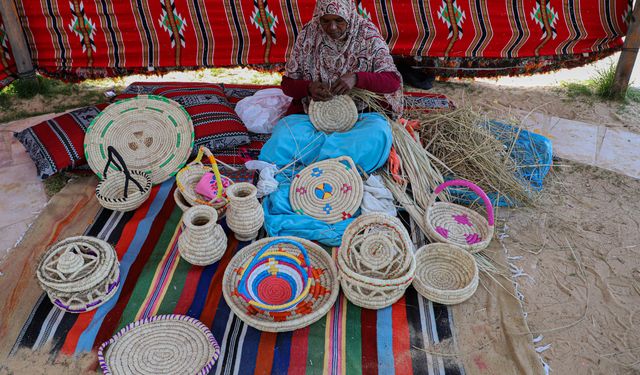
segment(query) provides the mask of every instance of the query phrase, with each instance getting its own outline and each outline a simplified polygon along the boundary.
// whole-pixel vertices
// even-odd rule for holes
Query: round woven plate
[[[113,146],[120,153],[126,164],[132,170],[141,170],[150,176],[154,185],[168,179],[184,166],[193,146],[194,136],[192,120],[188,113],[176,102],[163,97],[150,95],[141,95],[136,97],[119,101],[112,104],[95,117],[87,129],[84,141],[85,156],[92,171],[102,180],[102,171],[107,161],[107,146]]]
[[[420,248],[415,254],[417,265],[413,285],[416,291],[428,299],[435,302],[448,305],[457,304],[465,301],[475,293],[479,280],[477,264],[474,257],[469,252],[454,245],[438,243],[433,243]]]
[[[257,241],[241,249],[230,262],[225,271],[222,288],[224,297],[233,312],[242,320],[249,325],[261,331],[276,332],[290,331],[303,328],[322,318],[333,306],[338,296],[339,286],[336,266],[330,254],[319,246],[309,241],[294,237],[272,237]],[[307,251],[312,270],[311,286],[308,294],[290,310],[282,311],[267,311],[259,309],[249,304],[238,292],[238,287],[243,272],[260,249],[267,244],[282,239],[293,240],[303,245]],[[300,252],[294,245],[276,244],[279,248],[295,256],[300,256]]]
[[[191,317],[179,315],[160,315],[137,321],[126,326],[99,347],[98,358],[103,374],[143,374],[147,375],[166,374],[206,374],[211,370],[219,356],[220,349],[218,344],[208,328],[201,322]]]
[[[311,101],[308,108],[308,112],[310,120],[316,129],[327,133],[338,132],[345,132],[351,129],[358,119],[358,110],[352,98],[347,95],[338,95],[327,101]]]
[[[306,215],[330,224],[336,223],[352,217],[360,207],[363,195],[363,182],[351,158],[345,156],[334,159],[329,159],[312,164],[308,166],[295,176],[290,187],[290,203],[295,213],[302,215]]]
[[[54,245],[45,253],[36,270],[36,275],[41,285],[55,305],[66,311],[77,313],[93,310],[107,301],[113,296],[119,285],[119,264],[115,250],[106,242],[93,237],[85,236],[68,237]]]

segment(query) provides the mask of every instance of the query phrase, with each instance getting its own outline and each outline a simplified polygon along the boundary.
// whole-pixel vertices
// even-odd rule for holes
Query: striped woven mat
[[[174,179],[153,188],[150,199],[135,212],[123,213],[102,209],[85,233],[113,243],[121,263],[121,285],[115,297],[94,311],[81,314],[65,313],[52,305],[44,293],[33,308],[13,347],[13,353],[24,346],[36,350],[51,346],[53,355],[79,353],[94,350],[120,328],[135,320],[159,314],[185,314],[199,319],[209,327],[221,346],[221,357],[211,374],[324,374],[463,374],[462,365],[456,361],[433,357],[424,350],[452,337],[453,325],[451,312],[447,307],[431,303],[418,295],[413,288],[409,288],[404,298],[392,306],[378,311],[362,309],[351,304],[341,294],[336,304],[325,317],[307,328],[287,333],[263,333],[246,325],[231,312],[222,295],[221,284],[225,267],[235,253],[248,243],[239,243],[230,233],[228,250],[220,261],[207,267],[192,266],[178,256],[177,241],[180,231],[179,221],[182,213],[173,200]],[[254,179],[250,173],[231,176],[238,181]],[[229,232],[224,221],[222,226]]]

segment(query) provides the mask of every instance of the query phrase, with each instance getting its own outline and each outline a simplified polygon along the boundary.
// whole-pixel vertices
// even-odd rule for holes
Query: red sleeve
[[[306,80],[298,79],[293,79],[283,75],[281,84],[281,88],[284,94],[295,99],[301,99],[308,96],[308,87],[311,82]]]
[[[394,72],[380,72],[376,73],[370,72],[356,72],[357,80],[356,87],[362,89],[381,94],[388,94],[397,91],[400,87],[400,77]]]

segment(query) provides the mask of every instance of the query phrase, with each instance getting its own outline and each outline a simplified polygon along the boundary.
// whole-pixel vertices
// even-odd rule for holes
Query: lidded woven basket
[[[220,174],[216,161],[210,150],[205,147],[200,147],[199,151],[195,159],[179,171],[176,176],[177,187],[183,199],[190,205],[206,205],[215,208],[218,212],[219,219],[224,216],[228,202],[226,192],[226,188],[234,182],[227,177]],[[215,179],[215,188],[216,198],[210,200],[195,191],[196,186],[205,174],[210,171],[214,173]],[[202,157],[206,155],[209,160],[211,165],[207,166],[202,163]],[[174,194],[174,199],[178,200]]]
[[[326,133],[341,132],[345,132],[351,129],[357,121],[358,117],[358,111],[356,105],[351,97],[347,95],[338,95],[327,101],[316,101],[312,100],[309,104],[308,109],[310,120],[316,129]]]
[[[74,313],[79,313],[93,310],[107,301],[115,294],[120,282],[119,264],[115,250],[106,242],[96,238],[87,236],[76,236],[67,238],[54,244],[43,256],[38,266],[36,274],[41,286],[47,293],[53,304],[64,310]]]
[[[450,305],[461,303],[470,298],[475,292],[478,286],[479,280],[478,268],[474,256],[465,250],[453,245],[440,243],[433,243],[420,248],[416,253],[416,272],[413,286],[421,295],[430,300],[441,304]]]
[[[129,170],[119,153],[111,146],[107,147],[108,158],[102,175],[103,179],[99,182],[96,188],[96,198],[103,207],[116,211],[121,211],[125,212],[134,210],[144,203],[149,196],[151,191],[152,183],[151,179],[147,174],[142,171],[136,170]],[[110,167],[116,170],[108,173]]]
[[[371,213],[360,216],[349,225],[344,233],[338,256],[338,268],[342,289],[349,300],[356,305],[370,309],[381,309],[394,303],[402,297],[407,287],[411,284],[415,272],[416,264],[413,252],[413,245],[408,233],[399,220],[388,215],[377,213]]]
[[[472,253],[478,252],[486,248],[491,241],[494,233],[494,216],[493,207],[490,200],[482,189],[476,185],[466,180],[452,180],[443,183],[434,190],[425,214],[425,221],[428,237],[434,242],[446,243],[460,247]],[[436,202],[436,196],[449,186],[465,186],[474,191],[484,202],[487,214],[486,219],[479,213],[469,208],[457,204],[440,201]]]

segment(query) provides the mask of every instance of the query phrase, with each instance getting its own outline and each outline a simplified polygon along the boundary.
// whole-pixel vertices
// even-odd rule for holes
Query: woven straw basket
[[[102,175],[104,179],[97,184],[96,193],[96,198],[102,206],[108,209],[116,211],[129,211],[134,210],[144,203],[150,194],[152,183],[151,179],[146,173],[136,170],[130,171],[127,167],[124,161],[117,151],[111,146],[107,147],[108,159]],[[118,170],[122,173],[114,173],[108,174],[109,167],[113,165],[114,169]]]
[[[216,210],[212,207],[201,205],[189,208],[183,215],[182,220],[185,229],[181,234],[178,240],[178,247],[181,257],[191,264],[202,266],[213,264],[221,258],[226,250],[227,246],[227,238],[222,227],[217,224],[218,216]]]
[[[131,169],[143,171],[150,176],[153,184],[158,184],[174,176],[178,170],[184,166],[191,152],[194,140],[194,131],[192,119],[183,107],[178,103],[162,96],[140,95],[135,97],[121,100],[110,105],[95,117],[87,129],[84,140],[84,149],[87,162],[93,172],[101,178],[101,173],[107,157],[105,151],[108,146],[114,146],[120,153]]]
[[[194,374],[203,375],[208,374],[218,359],[221,349],[209,329],[201,322],[188,316],[178,315],[159,315],[139,320],[124,327],[111,338],[100,346],[98,352],[98,360],[104,375],[133,374]]]
[[[450,305],[461,303],[470,298],[475,292],[478,286],[479,280],[478,268],[474,256],[465,250],[450,244],[434,243],[420,248],[416,253],[417,267],[413,286],[421,295],[430,300],[441,304]]]
[[[338,256],[338,267],[340,280],[343,290],[349,301],[358,306],[370,309],[380,309],[391,305],[401,298],[413,279],[416,266],[413,250],[413,245],[408,233],[398,219],[384,214],[370,213],[359,217],[350,224],[345,231]]]
[[[358,117],[358,110],[352,98],[347,95],[338,95],[327,101],[311,101],[308,108],[308,112],[310,120],[316,129],[326,133],[341,132],[345,132],[351,129],[357,121]]]
[[[325,160],[311,164],[298,173],[294,178],[290,187],[290,203],[294,212],[301,215],[306,215],[330,224],[334,224],[352,217],[360,207],[363,195],[363,183],[355,164],[351,158],[347,156]]]
[[[174,200],[177,206],[184,212],[193,206],[188,202],[187,202],[182,194],[179,190],[180,189],[175,189],[173,194]]]
[[[236,238],[241,241],[249,241],[255,239],[264,223],[264,211],[260,203],[257,198],[257,189],[254,185],[244,182],[231,185],[228,189],[228,195],[230,202],[228,206],[227,223],[228,227],[234,232]]]
[[[219,219],[224,216],[228,200],[226,197],[226,188],[223,187],[223,180],[225,185],[230,185],[234,182],[225,176],[221,175],[214,157],[210,150],[201,146],[195,159],[176,174],[176,181],[179,192],[187,203],[191,205],[206,205],[215,208],[218,212]],[[196,186],[206,172],[214,172],[217,186],[216,198],[209,200],[195,191]],[[205,154],[208,158],[212,166],[205,166],[202,162],[202,158]]]
[[[41,286],[47,293],[53,304],[64,310],[74,313],[80,313],[95,309],[113,297],[120,283],[119,265],[116,253],[112,246],[105,242],[96,238],[85,236],[76,236],[67,238],[55,244],[45,253],[38,266],[36,274]]]
[[[450,180],[436,187],[426,210],[425,221],[428,237],[434,242],[448,243],[462,248],[474,253],[478,252],[486,248],[492,239],[494,232],[494,216],[493,207],[490,200],[482,189],[469,181],[461,180]],[[470,188],[484,201],[487,213],[487,220],[480,214],[466,207],[457,204],[445,202],[436,202],[437,195],[449,186],[464,186]]]
[[[322,318],[333,306],[339,294],[339,286],[336,266],[330,254],[319,246],[307,240],[294,237],[273,237],[259,240],[241,249],[232,259],[225,270],[222,287],[225,300],[233,312],[242,320],[249,325],[261,331],[276,332],[284,332],[303,328]],[[293,305],[279,311],[261,308],[257,305],[249,303],[246,296],[239,289],[243,275],[260,250],[267,248],[262,254],[267,254],[267,262],[272,251],[281,258],[286,252],[291,260],[298,258],[303,266],[309,265],[311,269],[308,293]],[[259,296],[261,301],[274,301],[289,300],[303,294],[293,290],[291,284],[278,280],[273,279],[266,282],[262,282],[249,279],[247,286],[251,289],[254,296]],[[303,246],[308,254],[306,259],[296,244]],[[285,267],[277,270],[284,272],[292,271]]]

